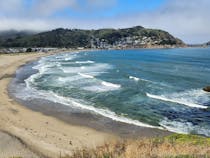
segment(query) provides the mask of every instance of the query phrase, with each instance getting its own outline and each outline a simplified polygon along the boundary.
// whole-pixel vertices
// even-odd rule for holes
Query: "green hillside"
[[[75,48],[79,47],[90,48],[102,48],[125,47],[147,47],[148,45],[153,46],[163,45],[178,46],[183,46],[184,44],[182,41],[174,37],[165,31],[153,29],[147,29],[140,26],[124,29],[106,29],[92,30],[70,29],[63,29],[61,28],[46,32],[39,33],[34,35],[30,35],[14,36],[15,37],[10,36],[7,38],[4,36],[3,40],[0,34],[0,47],[60,47]]]

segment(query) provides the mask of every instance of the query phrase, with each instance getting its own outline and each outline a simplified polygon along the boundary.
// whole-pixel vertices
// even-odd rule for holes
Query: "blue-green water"
[[[186,49],[176,49],[126,50],[98,51],[74,53],[66,53],[42,58],[33,68],[36,72],[25,80],[28,90],[26,95],[23,96],[27,99],[34,97],[43,98],[69,106],[89,110],[117,121],[124,122],[140,126],[156,128],[164,128],[168,130],[183,133],[192,133],[210,136],[210,94],[201,89],[210,84],[210,48],[188,48]],[[29,90],[36,92],[30,94]]]

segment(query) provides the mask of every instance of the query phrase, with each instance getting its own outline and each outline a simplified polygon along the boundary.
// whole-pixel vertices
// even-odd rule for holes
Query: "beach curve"
[[[20,139],[27,144],[31,148],[38,153],[42,153],[48,157],[57,157],[61,155],[71,154],[73,149],[85,147],[94,147],[100,144],[102,144],[110,139],[116,138],[116,136],[102,132],[97,131],[93,129],[86,127],[81,127],[67,124],[53,117],[46,116],[38,112],[35,112],[24,107],[19,104],[9,97],[7,90],[7,88],[11,80],[14,75],[17,68],[29,62],[50,54],[38,53],[29,53],[31,54],[13,55],[1,55],[0,58],[0,94],[0,130],[5,131],[14,136]]]

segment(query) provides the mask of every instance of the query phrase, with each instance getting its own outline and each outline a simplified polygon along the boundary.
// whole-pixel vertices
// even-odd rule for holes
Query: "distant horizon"
[[[124,0],[62,0],[59,1],[55,0],[8,0],[6,1],[0,1],[0,16],[1,22],[0,29],[1,31],[14,30],[19,30],[17,31],[26,30],[40,32],[52,30],[57,28],[80,29],[91,29],[114,28],[116,29],[121,28],[127,28],[135,26],[142,26],[146,28],[156,29],[160,29],[168,32],[174,36],[182,40],[186,43],[194,44],[199,43],[204,43],[210,40],[210,19],[209,14],[210,0],[200,0],[198,5],[198,0],[172,0],[174,1],[166,0],[153,0],[149,1],[145,0],[132,0],[128,1]]]

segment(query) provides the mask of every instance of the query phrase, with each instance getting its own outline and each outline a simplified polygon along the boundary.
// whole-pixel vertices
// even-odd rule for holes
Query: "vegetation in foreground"
[[[73,155],[64,157],[65,158],[210,158],[210,138],[200,137],[202,136],[189,135],[176,134],[162,138],[160,138],[133,140],[126,140],[109,143],[103,145],[94,149],[84,149],[75,151]]]
[[[102,146],[97,147],[94,149],[83,148],[85,149],[79,149],[74,152],[72,156],[66,156],[61,158],[210,158],[210,138],[192,135],[174,134],[169,136],[161,138],[153,138],[149,139],[147,138],[135,140],[121,140],[109,143],[107,143]],[[20,157],[13,157],[16,158],[22,158]]]

